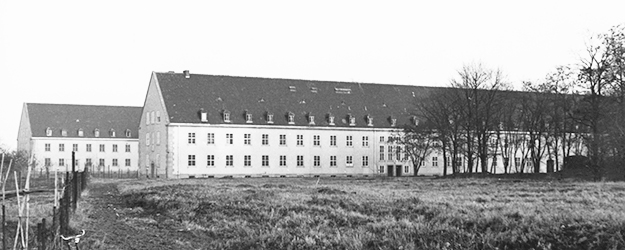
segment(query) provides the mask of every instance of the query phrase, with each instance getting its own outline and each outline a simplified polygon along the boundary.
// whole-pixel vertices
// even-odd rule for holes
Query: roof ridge
[[[56,103],[39,103],[25,102],[25,104],[29,105],[33,104],[38,105],[48,105],[67,106],[75,106],[94,107],[115,107],[134,108],[144,108],[141,106],[129,106],[121,105],[123,106],[117,105],[104,105],[84,104],[76,104]]]

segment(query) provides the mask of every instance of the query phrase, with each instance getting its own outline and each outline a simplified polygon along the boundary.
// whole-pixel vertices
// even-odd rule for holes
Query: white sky
[[[591,35],[606,32],[610,27],[625,23],[625,1],[506,1],[308,1],[214,1],[17,1],[1,0],[0,8],[0,146],[15,148],[22,106],[24,102],[140,106],[144,100],[151,71],[189,70],[193,73],[224,75],[440,86],[446,86],[463,64],[477,62],[502,70],[512,84],[519,87],[522,80],[539,80],[559,65],[576,63],[582,54],[584,44]]]

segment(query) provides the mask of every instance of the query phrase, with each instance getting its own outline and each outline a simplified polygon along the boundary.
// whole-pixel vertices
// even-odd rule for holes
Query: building
[[[401,151],[402,146],[389,141],[390,137],[397,136],[404,124],[419,122],[409,114],[415,99],[422,97],[435,88],[429,87],[339,82],[223,76],[192,74],[187,71],[181,73],[152,73],[139,128],[139,168],[142,175],[152,178],[169,178],[239,176],[287,176],[378,175],[392,176],[413,175],[412,165]],[[441,174],[442,161],[433,156],[418,174]]]
[[[138,170],[138,134],[137,130],[142,108],[137,107],[55,104],[24,103],[22,112],[17,141],[17,149],[26,151],[33,157],[38,168],[63,171],[71,167],[72,150],[75,153],[76,164],[80,170],[85,166],[94,166],[95,170],[134,171]]]

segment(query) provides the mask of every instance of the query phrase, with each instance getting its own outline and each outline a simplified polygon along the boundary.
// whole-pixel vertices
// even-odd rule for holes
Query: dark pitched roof
[[[246,124],[245,113],[250,112],[253,117],[253,124],[266,124],[266,113],[274,113],[274,125],[288,125],[287,114],[291,111],[295,116],[295,126],[308,126],[308,114],[315,115],[315,126],[328,126],[328,113],[335,116],[335,127],[351,127],[347,116],[352,115],[356,118],[356,127],[367,127],[367,115],[373,117],[374,128],[391,128],[390,116],[397,119],[397,127],[411,122],[410,113],[415,107],[415,99],[426,96],[428,92],[439,88],[431,87],[344,82],[258,78],[191,74],[189,79],[179,73],[155,73],[160,87],[168,115],[171,123],[200,123],[200,108],[208,112],[208,122],[212,124],[223,124],[222,111],[230,111],[232,124]]]
[[[78,138],[78,132],[81,128],[84,134],[83,138],[95,138],[94,132],[97,128],[100,132],[99,138],[111,138],[109,131],[113,128],[117,138],[127,138],[125,132],[128,128],[131,132],[131,138],[138,138],[138,129],[142,111],[142,107],[112,106],[86,105],[56,104],[48,104],[26,103],[33,137],[46,137],[46,130],[49,126],[52,132],[52,137],[63,137]],[[60,135],[62,130],[67,130],[67,136]]]

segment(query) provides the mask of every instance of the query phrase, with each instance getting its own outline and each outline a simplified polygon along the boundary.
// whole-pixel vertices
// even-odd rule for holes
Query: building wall
[[[139,155],[140,177],[164,178],[168,178],[172,170],[167,168],[167,138],[168,138],[166,125],[169,121],[158,84],[157,79],[153,74],[149,85],[140,123],[139,124]]]
[[[20,123],[18,132],[17,145],[17,150],[20,151],[24,150],[30,152],[31,150],[31,139],[32,133],[28,115],[27,103],[24,103],[23,106]]]
[[[71,162],[73,147],[75,143],[77,146],[77,150],[74,158],[78,160],[77,170],[82,170],[87,162],[87,159],[91,159],[94,170],[127,170],[134,171],[138,169],[138,140],[125,138],[69,138],[47,137],[36,137],[32,139],[32,152],[38,164],[38,168],[45,168],[46,157],[51,161],[50,170],[55,170],[64,171],[71,168]],[[98,167],[100,158],[104,160],[104,166]],[[126,158],[130,160],[130,167],[125,164]],[[91,152],[87,152],[87,145],[91,144]],[[104,145],[104,152],[100,152],[100,145]],[[117,145],[117,152],[113,152],[113,145]],[[126,152],[126,145],[130,146],[130,152]],[[117,166],[113,165],[113,159],[117,159]],[[65,165],[60,165],[60,159],[63,159]],[[49,144],[49,151],[46,151],[46,144]],[[64,150],[59,150],[62,143]]]

